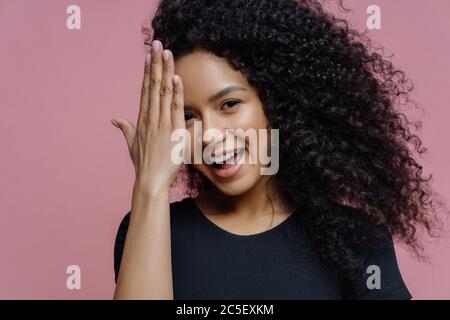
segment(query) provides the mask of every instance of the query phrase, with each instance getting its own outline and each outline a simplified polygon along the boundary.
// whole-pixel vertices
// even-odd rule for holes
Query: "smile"
[[[221,178],[230,178],[236,175],[243,163],[240,161],[245,153],[244,147],[239,149],[228,152],[224,155],[213,158],[214,162],[213,164],[209,165],[215,175]]]

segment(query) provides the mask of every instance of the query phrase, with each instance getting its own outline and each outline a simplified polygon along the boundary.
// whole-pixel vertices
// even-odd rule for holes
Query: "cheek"
[[[268,120],[265,115],[262,105],[254,103],[256,104],[252,104],[242,105],[242,109],[237,118],[234,124],[234,128],[240,128],[247,129],[252,128],[257,129],[262,128],[266,128],[267,124],[268,124]]]
[[[249,163],[254,164],[259,163],[260,148],[263,154],[267,155],[268,147],[270,145],[270,141],[268,137],[268,131],[267,129],[269,122],[263,110],[262,105],[258,104],[253,105],[246,105],[247,109],[242,111],[239,119],[237,119],[234,125],[235,128],[241,128],[245,130],[250,129],[255,129],[256,140],[251,140],[248,135],[245,138],[245,142],[248,147],[249,155]],[[261,136],[267,137],[267,138],[260,141]]]

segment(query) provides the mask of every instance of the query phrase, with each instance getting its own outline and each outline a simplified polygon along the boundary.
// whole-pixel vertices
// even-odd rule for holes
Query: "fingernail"
[[[150,64],[151,62],[151,54],[150,52],[146,52],[145,60],[146,64]]]
[[[165,62],[166,60],[166,63],[169,59],[169,52],[168,50],[164,50],[163,53],[163,58]]]
[[[115,121],[117,120],[112,119],[111,122],[115,127],[119,128],[119,126],[117,122]]]
[[[179,77],[176,75],[174,75],[173,78],[173,82],[176,86],[179,82]]]
[[[160,48],[160,44],[158,40],[153,40],[152,43],[152,49],[154,53],[159,52]]]

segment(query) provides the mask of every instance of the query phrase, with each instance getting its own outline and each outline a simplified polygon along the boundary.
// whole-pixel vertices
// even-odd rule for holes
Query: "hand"
[[[119,118],[112,119],[112,123],[121,130],[125,137],[131,158],[135,168],[137,185],[144,188],[169,189],[174,180],[180,165],[171,160],[172,149],[178,142],[171,142],[171,133],[176,129],[185,127],[183,86],[181,77],[174,74],[174,61],[172,51],[164,49],[161,41],[155,40],[152,43],[152,53],[147,52],[142,87],[139,116],[136,128],[131,121]]]

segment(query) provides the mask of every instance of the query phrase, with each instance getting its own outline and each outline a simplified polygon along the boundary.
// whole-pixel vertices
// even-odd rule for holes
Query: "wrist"
[[[138,179],[136,179],[136,180],[133,187],[133,191],[134,193],[152,197],[153,196],[160,196],[164,194],[169,194],[170,192],[170,186],[168,186],[161,184],[151,183]]]

